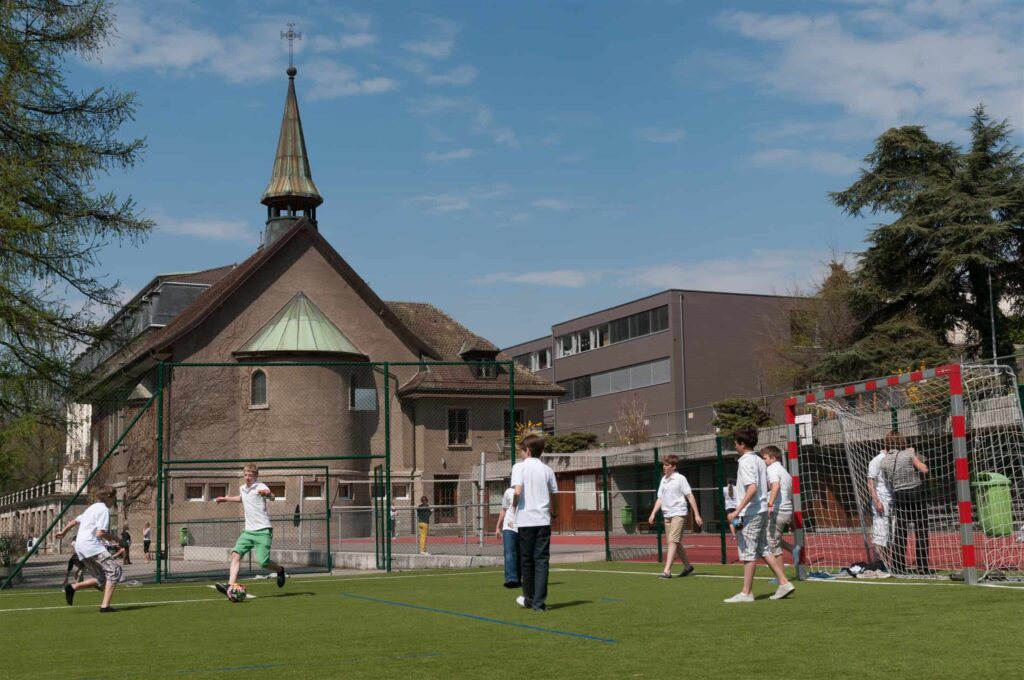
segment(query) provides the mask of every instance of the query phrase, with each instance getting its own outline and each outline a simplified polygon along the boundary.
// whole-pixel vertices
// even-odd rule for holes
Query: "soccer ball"
[[[233,602],[241,602],[245,600],[247,595],[246,589],[243,584],[236,583],[228,585],[227,597]]]

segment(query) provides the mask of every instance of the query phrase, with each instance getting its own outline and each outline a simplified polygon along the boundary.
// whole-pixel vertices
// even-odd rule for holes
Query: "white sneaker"
[[[785,598],[796,590],[791,582],[786,583],[786,584],[779,586],[776,592],[770,596],[770,599],[777,600]]]
[[[526,602],[524,596],[521,595],[516,598],[516,603],[519,607],[523,608],[527,608]]]
[[[754,602],[754,597],[752,593],[748,594],[740,593],[724,600],[725,603],[741,603]]]

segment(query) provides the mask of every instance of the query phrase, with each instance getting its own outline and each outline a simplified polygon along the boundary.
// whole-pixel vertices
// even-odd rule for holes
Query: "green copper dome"
[[[363,355],[348,338],[324,315],[322,311],[300,291],[237,352],[241,354],[292,353],[324,353],[358,355]]]

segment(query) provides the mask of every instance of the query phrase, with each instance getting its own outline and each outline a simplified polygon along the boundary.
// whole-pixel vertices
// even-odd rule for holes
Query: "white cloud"
[[[465,107],[465,101],[460,99],[450,97],[438,96],[429,96],[416,99],[412,101],[412,111],[417,114],[422,115],[428,115],[460,109]]]
[[[507,283],[516,284],[536,285],[554,287],[579,288],[599,280],[600,274],[576,270],[551,270],[520,273],[503,272],[490,274],[473,280],[473,283],[488,285]]]
[[[546,136],[540,140],[541,144],[547,146],[556,146],[561,144],[563,140],[563,136],[559,134],[553,134]]]
[[[211,217],[205,217],[178,219],[158,213],[153,218],[156,223],[157,231],[169,234],[200,237],[204,239],[226,241],[250,241],[257,238],[257,232],[251,229],[247,223],[241,220],[236,220]]]
[[[313,36],[310,40],[311,47],[314,51],[321,52],[328,52],[357,49],[367,47],[378,43],[378,38],[375,34],[369,33],[353,33],[351,34],[344,34],[336,37],[324,35],[319,35]]]
[[[727,292],[766,294],[789,294],[795,290],[807,288],[808,283],[818,280],[826,270],[831,254],[826,252],[793,250],[759,250],[742,257],[718,258],[689,263],[664,263],[626,269],[588,270],[541,270],[525,272],[498,272],[473,280],[479,284],[517,284],[539,286],[576,288],[599,283],[639,290],[661,290],[671,288]]]
[[[412,105],[413,112],[422,115],[432,115],[444,112],[461,112],[469,117],[469,127],[471,134],[488,137],[497,144],[517,149],[521,146],[516,133],[511,127],[496,125],[492,110],[472,97],[457,98],[438,96],[431,96],[413,100]]]
[[[762,168],[781,168],[795,170],[811,170],[831,175],[849,175],[857,172],[859,165],[859,160],[835,152],[819,150],[802,150],[790,148],[771,148],[757,151],[747,159],[752,166]]]
[[[472,187],[466,189],[436,194],[420,195],[407,200],[408,202],[425,206],[427,212],[434,213],[460,212],[475,208],[482,202],[504,197],[512,193],[512,187],[504,183],[495,183],[495,184]]]
[[[530,204],[537,208],[555,211],[563,211],[568,210],[574,207],[571,202],[563,199],[551,198],[541,198],[534,201]]]
[[[372,17],[364,13],[349,13],[351,14],[340,15],[335,18],[340,23],[347,29],[354,32],[360,33],[368,31],[371,27],[372,23]]]
[[[344,96],[370,95],[384,93],[397,89],[399,85],[398,81],[384,77],[361,78],[354,68],[325,59],[310,60],[308,66],[312,87],[309,94],[309,100],[329,99]]]
[[[425,154],[424,158],[429,161],[440,161],[463,160],[471,158],[475,156],[477,152],[474,149],[466,147],[446,152],[440,152],[432,151]]]
[[[888,4],[868,3],[868,7],[841,14],[764,14],[736,11],[719,14],[718,26],[765,45],[760,67],[734,76],[743,80],[752,80],[769,91],[803,101],[838,105],[846,116],[869,121],[875,126],[913,123],[933,125],[965,120],[973,107],[984,100],[996,118],[1019,114],[1024,82],[1024,44],[1018,39],[1024,27],[1024,16],[1016,2],[963,2]]]
[[[660,128],[647,127],[636,130],[636,136],[645,141],[662,144],[675,144],[685,139],[686,133],[683,128],[672,128],[668,129]]]
[[[454,47],[455,38],[460,29],[455,23],[448,20],[435,18],[427,21],[429,35],[421,40],[411,41],[403,44],[403,48],[412,53],[434,59],[445,59],[451,55]]]
[[[470,65],[462,65],[442,74],[427,75],[425,79],[427,83],[431,84],[461,86],[469,85],[476,79],[478,72],[476,68]]]

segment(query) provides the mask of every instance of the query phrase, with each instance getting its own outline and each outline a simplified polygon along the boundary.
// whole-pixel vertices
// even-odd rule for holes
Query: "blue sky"
[[[843,217],[826,196],[851,184],[875,137],[891,125],[923,124],[936,139],[962,141],[970,110],[983,100],[992,115],[1020,127],[1024,102],[1024,15],[1016,1],[654,2],[196,2],[166,1],[117,4],[118,36],[96,59],[69,64],[75,87],[102,85],[138,92],[139,116],[123,131],[148,139],[142,165],[102,180],[102,186],[135,198],[158,228],[142,247],[108,247],[102,267],[131,294],[158,272],[195,270],[241,261],[255,250],[266,213],[258,201],[271,169],[286,87],[287,45],[278,35],[289,21],[304,35],[296,45],[297,90],[314,178],[326,202],[317,212],[322,233],[384,299],[429,301],[501,346],[543,335],[556,322],[671,287],[748,292],[787,292],[814,280],[832,254],[858,252],[872,221]]]

